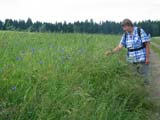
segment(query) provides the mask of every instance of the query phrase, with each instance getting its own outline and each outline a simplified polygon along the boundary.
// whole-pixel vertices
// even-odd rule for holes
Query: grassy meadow
[[[135,73],[131,72],[131,67],[125,62],[126,51],[124,50],[118,54],[108,57],[104,56],[104,52],[116,46],[119,42],[121,36],[111,35],[101,35],[81,34],[43,33],[12,32],[11,32],[1,31],[0,34],[0,120],[145,120],[149,119],[150,103],[148,99],[148,92],[143,87],[143,80]]]
[[[160,37],[156,37],[152,38],[152,39],[151,43],[152,41],[151,48],[152,50],[159,55],[160,55]]]
[[[159,45],[160,45],[160,37],[155,37],[151,39],[153,40],[152,41]]]

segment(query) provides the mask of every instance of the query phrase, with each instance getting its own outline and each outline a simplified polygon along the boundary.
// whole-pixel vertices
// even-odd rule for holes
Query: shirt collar
[[[137,28],[135,25],[133,28],[133,35],[135,35]],[[131,35],[129,34],[131,33],[127,32],[128,35]]]

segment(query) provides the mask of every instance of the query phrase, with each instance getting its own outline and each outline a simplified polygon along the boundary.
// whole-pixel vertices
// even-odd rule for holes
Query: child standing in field
[[[109,56],[108,55],[115,53],[119,51],[124,47],[127,48],[128,52],[127,53],[127,61],[134,66],[135,70],[139,73],[144,77],[144,82],[147,83],[148,83],[148,75],[149,63],[150,45],[150,39],[147,35],[144,30],[133,25],[132,21],[128,19],[124,19],[122,22],[122,27],[125,32],[123,35],[119,44],[117,47],[110,51],[106,51],[105,54],[105,55]]]

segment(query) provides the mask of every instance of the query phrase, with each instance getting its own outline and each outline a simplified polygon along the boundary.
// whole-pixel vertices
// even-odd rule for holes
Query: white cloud
[[[33,21],[37,21],[36,20],[49,22],[62,21],[67,20],[65,21],[71,22],[79,20],[91,19],[92,18],[96,21],[98,22],[102,20],[109,20],[120,21],[125,18],[129,18],[135,21],[150,19],[155,20],[160,19],[159,15],[158,17],[158,13],[160,10],[160,1],[158,0],[138,0],[133,1],[125,0],[0,0],[0,15],[2,20],[7,19],[5,18],[20,19],[25,19],[25,20],[29,17],[33,19]]]

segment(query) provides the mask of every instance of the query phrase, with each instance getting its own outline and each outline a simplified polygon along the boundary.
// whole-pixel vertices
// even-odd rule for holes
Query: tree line
[[[6,30],[19,31],[38,32],[52,32],[71,33],[92,33],[111,34],[120,34],[123,32],[121,27],[121,23],[120,22],[108,21],[104,21],[97,23],[92,20],[94,19],[82,21],[77,21],[73,23],[67,23],[66,21],[62,22],[58,22],[52,23],[43,22],[35,21],[37,22],[32,22],[31,18],[29,18],[25,21],[26,20],[17,20],[7,19],[3,22],[4,21],[0,21],[0,30]],[[134,23],[135,25],[143,28],[147,33],[147,34],[151,34],[151,36],[160,36],[160,21],[156,21],[146,20],[147,21],[143,21],[135,23]]]

